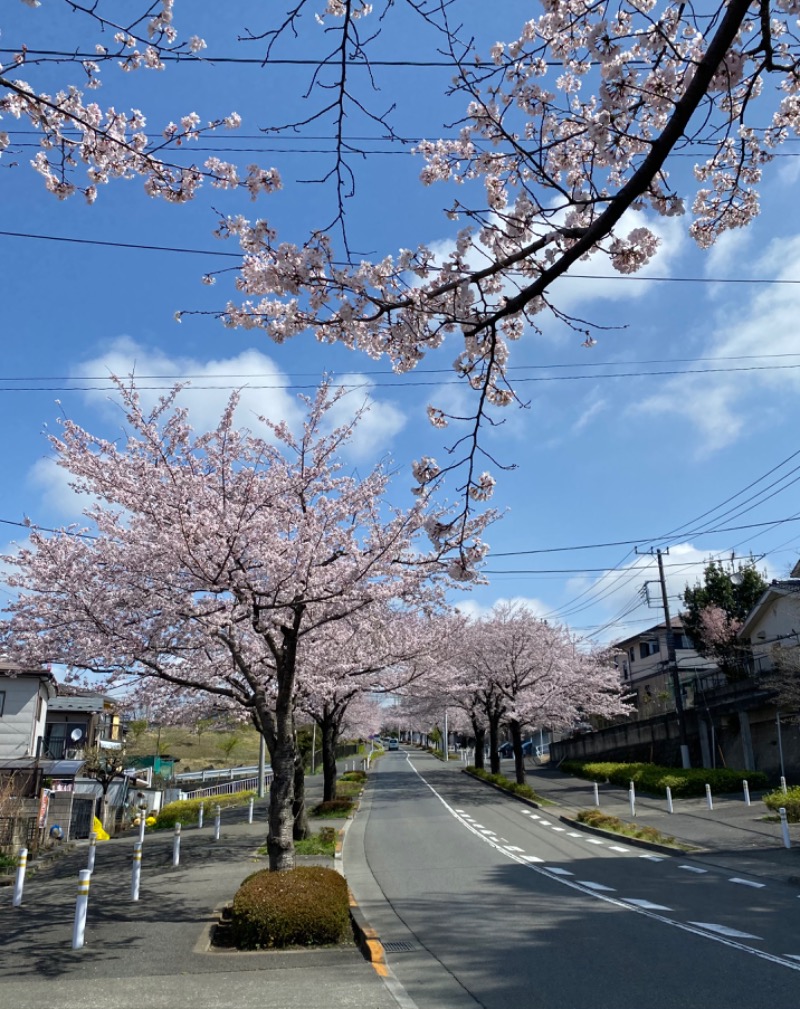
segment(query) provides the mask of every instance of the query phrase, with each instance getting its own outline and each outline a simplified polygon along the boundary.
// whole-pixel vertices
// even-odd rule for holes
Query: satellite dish
[[[76,742],[76,743],[82,739],[84,734],[84,730],[78,727],[76,727],[71,731],[70,736],[71,741]]]

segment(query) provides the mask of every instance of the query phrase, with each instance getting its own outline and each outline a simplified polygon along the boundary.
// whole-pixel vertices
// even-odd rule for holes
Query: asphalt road
[[[400,752],[382,758],[347,840],[354,857],[351,870],[345,847],[345,868],[351,888],[385,945],[390,969],[417,1009],[518,1009],[788,1009],[797,1005],[800,979],[800,901],[794,887],[766,883],[680,856],[663,857],[567,828],[553,815],[531,809],[447,768],[427,754]]]

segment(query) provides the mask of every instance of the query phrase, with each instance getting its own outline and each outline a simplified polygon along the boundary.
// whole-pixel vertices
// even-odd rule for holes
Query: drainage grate
[[[382,942],[382,945],[385,951],[391,953],[414,951],[416,947],[411,943],[404,941],[396,941],[392,942]]]

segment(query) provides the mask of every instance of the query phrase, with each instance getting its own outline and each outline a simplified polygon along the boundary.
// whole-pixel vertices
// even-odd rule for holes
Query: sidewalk
[[[691,859],[725,867],[737,872],[779,880],[792,885],[800,885],[800,824],[789,825],[792,848],[785,848],[780,823],[763,820],[770,812],[761,800],[761,793],[753,793],[749,808],[741,794],[712,796],[713,809],[709,811],[706,798],[674,799],[672,815],[667,811],[666,800],[646,795],[636,795],[635,818],[632,814],[626,789],[606,784],[599,786],[600,810],[624,821],[653,827],[662,833],[699,850],[690,854]],[[595,806],[593,782],[576,778],[545,766],[526,768],[527,781],[541,796],[559,804],[558,812],[569,815]],[[513,762],[504,760],[502,771],[513,776]]]
[[[211,1006],[223,1009],[397,1009],[394,999],[355,945],[335,949],[270,952],[209,951],[210,930],[220,907],[230,901],[244,877],[268,863],[254,854],[266,838],[266,806],[264,800],[256,805],[253,825],[247,824],[247,809],[223,811],[220,842],[213,841],[213,824],[200,829],[187,827],[182,836],[180,867],[172,868],[172,831],[149,834],[145,838],[139,902],[130,901],[131,859],[135,834],[99,843],[91,887],[84,949],[70,949],[78,873],[86,865],[87,849],[85,842],[26,881],[23,907],[11,908],[12,888],[0,889],[0,1005],[9,1009],[41,1009],[52,1004],[65,1009],[189,1009]]]

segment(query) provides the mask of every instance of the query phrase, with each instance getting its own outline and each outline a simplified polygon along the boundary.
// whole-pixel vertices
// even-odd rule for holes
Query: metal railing
[[[222,795],[229,795],[240,791],[257,790],[258,786],[258,777],[251,777],[237,780],[214,786],[194,790],[184,793],[187,799],[205,798]],[[268,788],[273,778],[273,773],[269,770],[265,775],[265,784]]]

